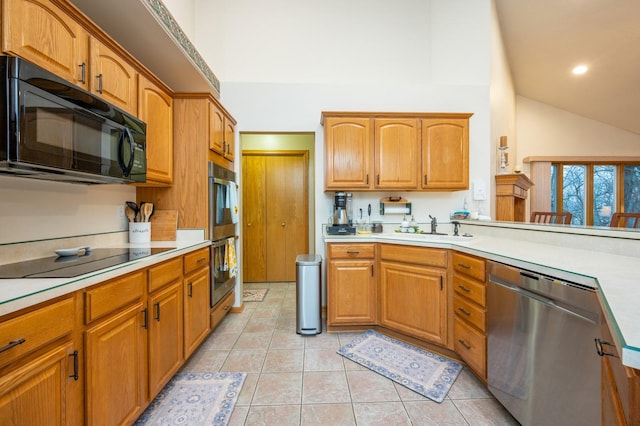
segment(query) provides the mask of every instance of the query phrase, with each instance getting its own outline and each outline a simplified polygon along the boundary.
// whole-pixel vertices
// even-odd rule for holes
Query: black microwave
[[[0,143],[0,173],[26,177],[86,184],[146,182],[146,123],[86,91],[23,59],[9,56],[0,56],[0,130],[3,139]]]

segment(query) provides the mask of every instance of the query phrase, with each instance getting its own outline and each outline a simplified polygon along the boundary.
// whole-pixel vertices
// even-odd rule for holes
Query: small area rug
[[[337,353],[414,391],[437,402],[442,402],[459,374],[463,367],[460,363],[438,354],[433,353],[381,334],[371,329],[358,336],[350,343],[340,348]]]
[[[229,421],[247,373],[180,373],[175,375],[156,397],[134,425],[221,425],[227,425]]]
[[[243,289],[243,301],[248,302],[258,302],[263,301],[268,291],[268,288],[258,288],[254,289]]]

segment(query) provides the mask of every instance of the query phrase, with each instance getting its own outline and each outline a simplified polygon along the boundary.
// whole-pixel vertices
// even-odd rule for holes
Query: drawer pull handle
[[[599,338],[594,338],[595,342],[597,354],[602,357],[605,356],[609,356],[618,357],[613,353],[608,352],[603,349],[603,345],[612,346],[610,347],[615,347],[612,343],[605,341],[603,341]]]
[[[197,259],[196,263],[200,264],[201,263],[206,260],[207,260],[207,259],[203,257],[198,259]]]
[[[458,310],[464,314],[468,316],[472,315],[471,314],[471,313],[462,307],[459,307]]]
[[[145,308],[142,310],[143,318],[143,326],[141,326],[145,329],[148,329],[148,312],[147,308]]]
[[[155,312],[154,318],[158,323],[160,320],[160,304],[161,303],[157,302],[154,304]]]
[[[351,255],[356,255],[360,253],[360,251],[358,250],[347,250],[347,253]]]
[[[470,350],[472,347],[466,343],[463,339],[458,339],[459,343],[463,345],[467,350]]]
[[[79,66],[81,73],[79,81],[80,83],[85,84],[86,82],[86,62],[82,62]]]
[[[465,269],[471,269],[471,266],[463,263],[458,263],[458,266]]]
[[[78,351],[76,350],[71,354],[70,353],[69,357],[73,357],[73,374],[69,376],[69,377],[74,379],[75,381],[79,380],[79,368]]]
[[[8,350],[14,347],[24,343],[26,342],[26,339],[22,338],[20,338],[20,339],[12,341],[11,341],[6,345],[5,346],[0,348],[0,353]]]
[[[467,293],[470,293],[471,291],[470,289],[462,285],[458,285],[458,289],[459,288],[463,291]]]

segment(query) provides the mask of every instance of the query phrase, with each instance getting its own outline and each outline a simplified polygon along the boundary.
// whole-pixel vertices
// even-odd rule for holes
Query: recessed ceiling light
[[[584,74],[588,71],[588,67],[585,65],[579,65],[575,67],[574,67],[572,71],[572,73],[576,75],[580,75]]]

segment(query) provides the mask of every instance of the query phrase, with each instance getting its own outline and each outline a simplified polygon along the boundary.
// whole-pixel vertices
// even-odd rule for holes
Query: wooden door
[[[382,189],[417,189],[419,185],[417,171],[418,173],[420,159],[419,152],[418,119],[395,119],[375,119],[375,187]]]
[[[309,249],[308,238],[308,151],[281,151],[277,152],[243,152],[243,274],[245,282],[268,282],[295,281],[295,260],[297,255],[307,253]]]

